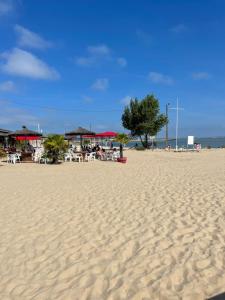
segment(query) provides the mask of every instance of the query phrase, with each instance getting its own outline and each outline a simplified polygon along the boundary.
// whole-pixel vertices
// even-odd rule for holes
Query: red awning
[[[16,136],[15,139],[20,141],[29,140],[39,140],[42,138],[39,136]]]
[[[116,134],[118,133],[109,131],[107,132],[100,133],[95,136],[99,137],[115,137],[118,135]]]
[[[82,137],[87,138],[113,138],[117,136],[117,133],[115,132],[107,131],[109,132],[105,132],[94,135],[85,135]]]

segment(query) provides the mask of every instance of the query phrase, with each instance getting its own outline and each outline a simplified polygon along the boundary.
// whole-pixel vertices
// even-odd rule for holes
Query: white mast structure
[[[175,108],[168,108],[171,109],[176,110],[176,151],[178,151],[178,130],[179,114],[179,110],[183,110],[183,108],[179,107],[179,103],[178,98],[177,96],[177,104]]]

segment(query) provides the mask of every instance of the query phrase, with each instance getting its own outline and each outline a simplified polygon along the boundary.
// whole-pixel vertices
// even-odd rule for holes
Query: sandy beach
[[[86,163],[64,163],[60,165],[18,164],[12,165],[1,163],[0,176],[0,300],[13,299],[17,300],[35,299],[39,300],[56,299],[85,299],[96,300],[107,299],[111,300],[134,299],[138,300],[157,299],[177,299],[196,300],[205,298],[225,291],[225,150],[211,150],[198,153],[150,152],[130,151],[125,151],[129,162],[125,164],[98,161]]]

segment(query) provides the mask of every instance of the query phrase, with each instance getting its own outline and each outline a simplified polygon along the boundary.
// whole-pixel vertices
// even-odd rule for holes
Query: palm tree
[[[120,158],[123,158],[123,146],[129,142],[129,138],[128,135],[124,134],[125,133],[120,133],[119,135],[118,133],[115,139],[116,142],[120,143]]]
[[[56,135],[49,135],[47,139],[45,140],[44,145],[46,156],[51,159],[53,164],[56,163],[58,163],[59,159],[63,157],[64,153],[66,152],[68,148],[68,144],[67,143],[64,139],[64,136],[55,134]]]

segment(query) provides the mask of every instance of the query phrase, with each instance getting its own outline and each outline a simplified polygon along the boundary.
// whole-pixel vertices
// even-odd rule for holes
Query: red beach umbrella
[[[84,138],[114,138],[118,135],[117,134],[116,132],[108,131],[107,132],[99,133],[95,135],[85,135]]]
[[[97,137],[108,138],[106,137],[110,138],[114,138],[118,135],[117,134],[116,132],[108,131],[106,132],[100,133],[95,136]]]

